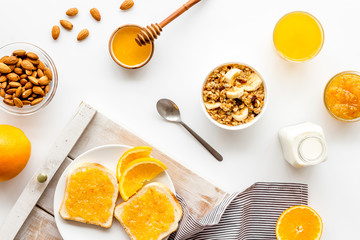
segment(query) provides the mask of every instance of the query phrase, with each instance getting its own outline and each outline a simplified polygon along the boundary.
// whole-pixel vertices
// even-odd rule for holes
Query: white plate
[[[63,219],[59,214],[59,211],[64,195],[66,183],[66,178],[70,170],[78,164],[82,162],[99,163],[116,173],[116,168],[118,161],[122,155],[124,153],[132,147],[121,145],[106,145],[92,149],[80,155],[66,168],[58,182],[55,192],[54,199],[54,213],[57,226],[62,237],[66,240],[70,240],[74,239],[79,240],[88,240],[95,239],[93,240],[104,239],[109,240],[130,239],[121,225],[115,217],[112,226],[108,229],[97,226]],[[152,181],[160,182],[168,186],[171,191],[175,193],[174,186],[169,176],[165,171],[152,180]],[[117,204],[123,202],[120,195],[118,196]]]

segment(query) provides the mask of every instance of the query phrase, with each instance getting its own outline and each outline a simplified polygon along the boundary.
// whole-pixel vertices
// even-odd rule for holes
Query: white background
[[[44,49],[53,58],[59,73],[59,87],[54,99],[43,111],[28,117],[13,116],[3,112],[0,116],[0,123],[13,125],[23,130],[32,142],[32,155],[24,171],[14,179],[0,184],[0,223],[2,222],[31,176],[44,160],[51,145],[76,110],[81,101],[85,101],[116,122],[125,126],[193,171],[228,192],[241,191],[257,181],[278,181],[307,183],[309,187],[309,203],[322,217],[324,224],[323,239],[355,239],[358,233],[360,207],[359,174],[360,163],[359,159],[360,123],[343,123],[332,118],[327,112],[322,101],[323,91],[328,80],[337,73],[346,70],[359,70],[360,57],[359,0],[332,1],[326,0],[307,0],[299,1],[277,0],[255,0],[251,1],[229,0],[204,0],[166,27],[156,42],[155,53],[150,63],[140,70],[126,70],[115,64],[108,53],[108,40],[114,29],[123,24],[132,23],[143,25],[161,21],[186,1],[174,0],[136,0],[133,8],[126,12],[119,10],[121,0],[91,1],[72,0],[50,1],[46,0],[30,1],[23,0],[13,1],[1,0],[0,45],[21,41],[30,42]],[[220,64],[228,61],[240,61],[255,67],[268,83],[270,101],[266,112],[256,124],[245,130],[232,132],[221,129],[212,124],[201,110],[200,99],[202,82],[211,69]],[[281,16],[293,10],[308,11],[319,19],[325,30],[325,43],[321,52],[315,59],[305,63],[289,63],[280,58],[274,50],[272,39],[273,28]],[[302,169],[294,169],[283,158],[277,135],[281,127],[308,120],[322,126],[327,139],[329,154],[328,161],[320,165]],[[155,106],[157,99],[168,97],[177,103],[181,111],[183,120],[224,156],[224,162],[218,163],[182,126],[166,122],[157,115]],[[73,19],[74,28],[70,33],[62,28],[59,39],[55,42],[51,37],[51,27],[62,19],[68,19],[64,12],[71,7],[77,7],[81,13]],[[83,42],[76,42],[77,33],[86,26],[90,31],[90,36]],[[103,15],[100,23],[91,18],[88,10],[96,6]]]

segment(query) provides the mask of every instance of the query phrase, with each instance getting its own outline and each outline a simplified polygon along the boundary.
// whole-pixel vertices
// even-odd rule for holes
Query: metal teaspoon
[[[178,106],[172,101],[168,99],[160,99],[157,103],[156,107],[159,114],[166,120],[170,122],[172,122],[179,123],[193,135],[218,161],[223,161],[223,157],[213,148],[204,140],[189,127],[181,120],[180,113]]]

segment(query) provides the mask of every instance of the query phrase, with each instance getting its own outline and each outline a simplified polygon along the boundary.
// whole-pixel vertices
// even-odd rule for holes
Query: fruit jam
[[[149,188],[143,195],[133,200],[130,204],[125,206],[123,212],[121,216],[125,225],[131,230],[131,234],[135,236],[136,239],[141,240],[149,240],[158,239],[161,233],[167,231],[175,219],[174,210],[173,206],[165,194],[155,189],[157,188]]]
[[[360,76],[358,73],[350,72],[345,72],[337,75],[330,80],[325,90],[324,96],[325,104],[328,110],[333,114],[335,118],[342,120],[351,120],[355,119],[360,118]]]
[[[71,175],[67,189],[68,193],[66,201],[66,208],[70,217],[80,217],[89,222],[92,221],[98,221],[104,223],[112,215],[111,211],[112,199],[114,191],[114,187],[108,175],[107,175],[102,171],[96,168],[89,167],[72,175]]]

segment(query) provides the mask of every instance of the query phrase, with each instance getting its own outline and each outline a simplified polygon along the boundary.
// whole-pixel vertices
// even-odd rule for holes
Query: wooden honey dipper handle
[[[138,34],[135,40],[140,46],[151,43],[152,42],[160,35],[160,33],[164,27],[175,19],[201,0],[190,0],[165,19],[159,24],[158,23],[149,25],[145,28],[142,28],[141,32]]]

